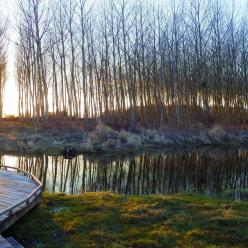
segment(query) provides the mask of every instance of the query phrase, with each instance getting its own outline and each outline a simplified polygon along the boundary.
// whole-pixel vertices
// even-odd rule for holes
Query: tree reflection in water
[[[106,160],[87,158],[81,155],[71,160],[66,160],[61,157],[44,156],[26,157],[20,156],[16,158],[18,167],[34,174],[42,181],[46,190],[52,192],[63,192],[71,194],[75,194],[83,192],[110,191],[125,194],[162,194],[182,192],[198,192],[208,195],[217,194],[224,191],[232,189],[242,189],[248,187],[248,151],[231,151],[224,152],[218,149],[206,152],[186,152],[166,153],[150,155],[141,155],[133,158],[127,159]],[[4,162],[5,156],[0,159]]]

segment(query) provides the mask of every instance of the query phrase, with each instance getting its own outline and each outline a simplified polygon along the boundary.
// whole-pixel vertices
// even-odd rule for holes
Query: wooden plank
[[[41,201],[41,182],[32,175],[24,171],[20,170],[15,171],[15,168],[11,167],[4,167],[4,169],[0,169],[0,234],[12,225]]]
[[[20,244],[12,237],[9,237],[5,239],[11,244],[13,248],[25,248]]]
[[[13,247],[5,238],[0,235],[0,248],[13,248]]]
[[[39,198],[37,198],[33,201],[26,207],[22,209],[21,209],[3,221],[0,225],[0,233],[2,233],[8,229],[11,226],[15,223],[22,217],[36,206],[41,202],[41,197]]]

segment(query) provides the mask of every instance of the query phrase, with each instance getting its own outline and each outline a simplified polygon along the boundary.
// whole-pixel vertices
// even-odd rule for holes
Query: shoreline
[[[102,125],[94,131],[89,132],[82,129],[71,129],[59,130],[53,129],[36,131],[29,128],[13,128],[0,131],[0,153],[13,154],[19,153],[28,155],[40,153],[50,155],[61,155],[63,150],[70,145],[75,148],[77,154],[85,154],[100,155],[104,154],[113,155],[132,155],[138,153],[161,150],[199,149],[204,147],[215,148],[221,147],[226,149],[231,148],[231,149],[248,146],[248,131],[236,130],[232,131],[217,127],[210,129],[191,131],[167,131],[149,130],[143,129],[135,133],[127,131],[116,131],[106,126]]]

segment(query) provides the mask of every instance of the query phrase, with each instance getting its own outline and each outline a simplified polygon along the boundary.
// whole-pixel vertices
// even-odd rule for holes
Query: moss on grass
[[[51,194],[45,193],[43,199],[42,204],[11,228],[6,235],[13,236],[26,247],[38,247],[42,248],[57,247],[73,248],[80,247],[200,247],[248,247],[248,202],[233,202],[226,200],[222,200],[215,198],[210,198],[199,195],[184,195],[180,194],[168,196],[137,196],[127,197],[120,195],[108,193],[89,193],[76,196],[69,196],[62,194]]]

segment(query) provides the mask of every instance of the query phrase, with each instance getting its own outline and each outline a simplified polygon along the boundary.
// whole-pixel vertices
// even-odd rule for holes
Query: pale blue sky
[[[4,114],[17,114],[18,110],[18,96],[16,84],[15,73],[15,45],[9,41],[8,52],[8,79],[6,84],[4,104]],[[15,28],[15,19],[17,15],[16,10],[17,0],[0,0],[0,13],[5,15],[9,20],[9,36],[10,40],[15,40],[16,35]],[[234,2],[235,8],[239,11],[241,15],[247,11],[248,4],[248,0],[222,0],[224,4],[231,7]],[[171,0],[156,0],[160,2],[167,4],[171,2]],[[104,0],[94,0],[96,1],[100,1],[104,4]],[[144,0],[147,1],[154,1],[152,0]],[[189,1],[187,0],[180,0],[183,1]],[[54,0],[49,0],[52,1]]]

